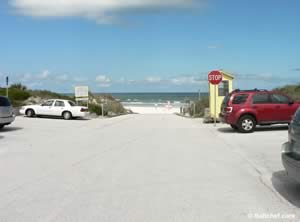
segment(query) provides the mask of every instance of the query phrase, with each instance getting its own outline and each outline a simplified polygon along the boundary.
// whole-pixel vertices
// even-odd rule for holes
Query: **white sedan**
[[[83,106],[77,106],[73,101],[58,99],[52,99],[38,105],[31,105],[23,106],[20,110],[20,114],[25,115],[29,117],[40,116],[60,116],[67,120],[74,118],[80,117],[83,118],[87,116],[88,114],[88,108]]]

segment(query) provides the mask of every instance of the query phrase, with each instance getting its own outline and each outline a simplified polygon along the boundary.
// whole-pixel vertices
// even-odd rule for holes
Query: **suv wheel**
[[[238,130],[238,127],[235,125],[232,124],[230,125],[232,129],[237,130]]]
[[[238,130],[242,133],[250,133],[254,131],[256,126],[256,121],[253,116],[248,115],[244,115],[246,116],[242,116],[239,120],[238,125]]]

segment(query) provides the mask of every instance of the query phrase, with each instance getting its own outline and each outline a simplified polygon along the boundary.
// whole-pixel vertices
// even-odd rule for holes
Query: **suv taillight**
[[[226,113],[231,113],[233,111],[233,107],[225,107],[224,110]]]
[[[86,108],[81,108],[80,112],[88,112],[88,109]]]

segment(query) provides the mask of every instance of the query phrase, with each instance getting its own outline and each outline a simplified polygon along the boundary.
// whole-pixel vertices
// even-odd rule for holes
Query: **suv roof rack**
[[[244,90],[236,89],[232,91],[234,92],[265,92],[269,90],[264,89],[260,89],[254,88],[256,89],[248,90]]]

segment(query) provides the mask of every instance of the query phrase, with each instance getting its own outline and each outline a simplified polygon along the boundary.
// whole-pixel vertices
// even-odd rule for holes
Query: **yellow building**
[[[213,84],[209,83],[209,102],[210,118],[214,119],[216,116],[217,120],[219,118],[219,114],[221,111],[221,106],[225,96],[229,93],[233,91],[233,83],[234,77],[232,74],[225,72],[222,70],[219,71],[223,74],[223,81],[218,85],[216,85],[216,96],[217,94],[216,101],[215,100],[215,85],[211,85]]]

